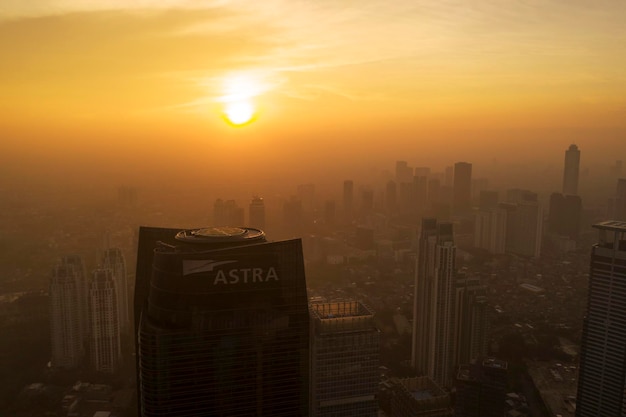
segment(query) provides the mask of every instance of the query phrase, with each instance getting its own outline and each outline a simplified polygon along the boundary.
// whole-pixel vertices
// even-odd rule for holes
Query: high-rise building
[[[563,177],[563,194],[568,195],[577,195],[578,193],[580,151],[576,145],[572,144],[565,152],[564,170]]]
[[[397,183],[411,183],[413,176],[413,168],[408,165],[407,161],[396,161],[395,170],[395,179]]]
[[[455,320],[456,326],[457,347],[455,364],[467,364],[472,360],[487,354],[488,347],[489,311],[486,295],[487,291],[486,287],[482,285],[479,279],[474,277],[466,276],[464,272],[457,275],[456,284],[456,304],[455,308],[456,318]]]
[[[626,417],[626,333],[623,328],[626,321],[626,221],[606,221],[593,225],[599,232],[599,241],[592,247],[591,254],[587,307],[583,324],[576,409],[576,417],[614,416],[619,417]]]
[[[548,219],[549,232],[562,236],[566,236],[572,239],[576,239],[579,233],[582,213],[582,202],[580,197],[576,195],[565,195],[558,193],[552,193],[550,199],[550,203]]]
[[[265,229],[265,206],[263,198],[258,196],[254,196],[249,206],[249,220],[248,224],[252,227],[260,229]]]
[[[474,246],[488,251],[493,254],[501,254],[505,253],[506,245],[505,247],[506,239],[507,211],[503,208],[497,206],[493,208],[481,209],[475,214],[474,231]]]
[[[472,168],[472,164],[465,162],[457,162],[454,166],[453,195],[453,210],[455,214],[464,214],[470,211],[471,207]]]
[[[501,417],[505,415],[508,362],[496,359],[483,357],[473,360],[470,364],[459,367],[456,382],[457,396],[455,406],[455,417]]]
[[[87,307],[86,302],[86,294],[85,271],[83,261],[78,255],[63,257],[53,269],[49,287],[49,294],[51,329],[52,365],[59,368],[75,368],[80,365],[84,355],[84,344],[88,326],[86,318]]]
[[[121,334],[128,334],[130,330],[130,318],[129,311],[128,288],[126,263],[123,255],[121,249],[117,248],[109,248],[104,251],[101,268],[106,269],[110,269],[115,283],[118,310],[119,330]]]
[[[356,301],[343,301],[327,303],[315,303],[310,306],[312,323],[311,360],[311,399],[312,415],[316,417],[376,417],[378,413],[378,404],[376,398],[379,380],[379,342],[380,334],[373,322],[374,313],[365,305]]]
[[[91,362],[93,369],[99,372],[114,373],[119,369],[121,357],[121,345],[119,321],[118,315],[119,311],[119,305],[117,297],[117,290],[118,286],[115,280],[115,272],[111,269],[96,269],[93,273],[93,277],[89,286],[89,298],[90,348]]]
[[[301,240],[297,239],[267,243],[263,232],[257,229],[228,227],[184,230],[141,227],[139,238],[135,299],[135,313],[137,329],[137,361],[140,416],[230,416],[307,416],[309,411],[309,315]]]
[[[419,375],[427,375],[440,386],[450,388],[456,359],[455,290],[456,268],[455,264],[456,249],[453,236],[453,228],[451,223],[437,223],[436,219],[423,219],[419,241],[414,290],[414,304],[412,354],[412,366]]]
[[[510,203],[500,204],[500,207],[506,210],[506,252],[524,256],[537,258],[540,256],[543,233],[543,219],[542,208],[538,201],[537,194],[527,190],[513,189],[507,191],[507,199]]]

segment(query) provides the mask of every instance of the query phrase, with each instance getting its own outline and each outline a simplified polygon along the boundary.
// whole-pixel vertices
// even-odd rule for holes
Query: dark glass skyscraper
[[[135,321],[137,328],[137,366],[140,416],[307,416],[309,405],[309,318],[301,243],[300,239],[268,243],[262,230],[245,228],[213,228],[183,231],[142,227],[140,231],[135,298]]]
[[[578,193],[579,172],[580,156],[580,151],[576,145],[572,144],[565,153],[563,180],[563,194],[568,195],[577,195]]]
[[[588,417],[609,416],[622,417],[626,416],[626,265],[626,222],[618,221],[606,221],[593,226],[600,231],[599,241],[592,247],[587,309],[584,319],[580,358],[580,369],[578,383],[576,417]]]

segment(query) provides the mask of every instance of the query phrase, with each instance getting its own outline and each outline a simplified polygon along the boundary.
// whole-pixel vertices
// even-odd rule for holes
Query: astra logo
[[[217,267],[223,265],[235,263],[238,261],[234,260],[221,261],[207,260],[183,260],[183,276],[195,273],[206,272],[211,272]]]
[[[266,269],[262,268],[245,268],[225,270],[218,270],[214,279],[214,285],[248,284],[249,283],[262,283],[270,281],[279,281],[278,275],[274,267],[270,267]]]

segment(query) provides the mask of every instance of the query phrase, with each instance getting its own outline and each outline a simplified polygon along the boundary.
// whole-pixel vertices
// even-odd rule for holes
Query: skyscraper
[[[137,333],[137,360],[140,416],[307,416],[309,405],[309,316],[301,241],[297,239],[268,243],[263,232],[257,229],[224,227],[179,231],[175,229],[141,227],[139,237],[135,302]]]
[[[378,413],[378,404],[376,398],[379,380],[379,330],[374,326],[373,319],[374,313],[367,307],[358,301],[343,301],[330,303],[316,303],[311,305],[312,331],[311,376],[312,415],[316,417],[354,417],[376,417]]]
[[[128,290],[127,273],[125,259],[120,248],[109,248],[104,251],[101,268],[111,270],[113,279],[115,283],[116,296],[116,300],[118,312],[119,330],[121,334],[127,334],[130,330]]]
[[[456,247],[454,243],[452,223],[437,223],[436,219],[423,219],[419,243],[415,280],[412,355],[412,366],[419,375],[427,375],[441,387],[450,387],[456,359],[455,286],[456,273],[455,266]]]
[[[564,170],[563,177],[563,194],[568,195],[577,195],[578,193],[580,151],[576,145],[572,144],[565,152]]]
[[[606,221],[593,225],[599,232],[599,241],[592,247],[591,256],[587,308],[583,324],[577,397],[576,417],[614,416],[619,417],[626,417],[626,334],[624,330],[626,321],[626,221]]]
[[[457,393],[455,408],[455,417],[502,417],[505,413],[505,403],[507,388],[507,378],[508,362],[496,359],[481,357],[473,360],[470,364],[461,366],[458,371],[456,383]]]
[[[254,196],[249,206],[249,225],[252,227],[261,229],[265,228],[265,206],[263,198],[258,196]]]
[[[52,366],[62,368],[74,368],[79,366],[84,356],[84,341],[87,333],[85,275],[84,264],[78,255],[63,257],[53,270],[49,288],[52,358]]]
[[[466,214],[471,208],[471,196],[472,174],[472,164],[465,162],[457,162],[454,166],[453,193],[453,212],[456,214]]]
[[[106,373],[115,373],[119,368],[121,357],[121,346],[119,322],[119,305],[117,295],[118,286],[115,280],[115,272],[111,269],[96,269],[93,273],[93,277],[89,286],[89,310],[91,363],[94,370]]]

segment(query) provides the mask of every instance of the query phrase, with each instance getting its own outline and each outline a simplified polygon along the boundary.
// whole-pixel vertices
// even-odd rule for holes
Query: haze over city
[[[247,377],[248,395],[225,397],[208,406],[230,417],[232,408],[256,410],[282,403],[263,394],[261,379],[292,391],[283,415],[338,415],[334,405],[363,407],[363,416],[403,417],[401,401],[415,407],[422,391],[440,407],[438,416],[575,416],[577,391],[583,408],[576,417],[598,416],[594,401],[608,385],[617,387],[602,407],[624,406],[622,379],[606,384],[581,357],[622,351],[626,339],[593,341],[594,334],[623,334],[623,329],[601,327],[623,322],[618,285],[626,254],[626,2],[618,0],[583,1],[547,0],[360,1],[122,0],[4,0],[0,6],[0,335],[0,368],[0,414],[21,417],[43,415],[101,417],[176,415],[177,406],[194,408],[189,415],[213,415],[196,400]],[[201,310],[204,339],[194,363],[163,335],[184,321],[189,309]],[[247,333],[234,362],[203,343],[231,344],[231,335],[220,334],[222,324],[258,324],[266,333]],[[360,337],[341,341],[347,348],[334,352],[322,329],[340,315]],[[221,366],[198,372],[194,390],[158,378],[214,361]],[[472,415],[470,375],[486,387],[492,411]],[[585,318],[609,312],[616,315],[589,332]],[[158,269],[156,251],[164,259],[175,252],[184,266],[167,262],[168,273]],[[325,385],[352,389],[344,398],[324,397]],[[592,294],[591,280],[606,280],[610,293]],[[614,309],[587,301],[595,297],[618,300]],[[277,348],[285,362],[264,361]],[[294,297],[276,294],[293,283]],[[473,373],[496,369],[491,379]],[[352,381],[323,378],[346,374]],[[266,365],[278,371],[255,374]],[[276,337],[289,334],[290,345]]]

